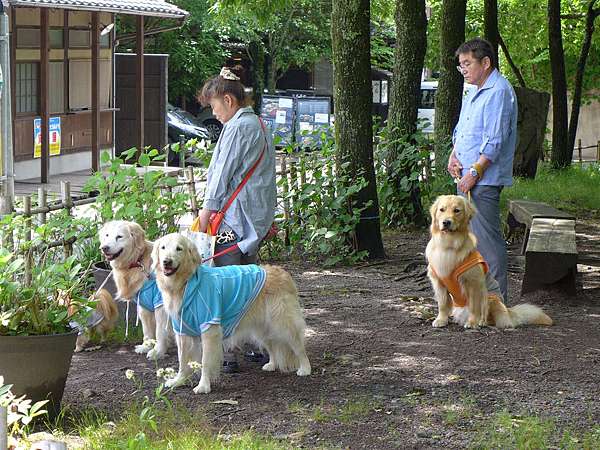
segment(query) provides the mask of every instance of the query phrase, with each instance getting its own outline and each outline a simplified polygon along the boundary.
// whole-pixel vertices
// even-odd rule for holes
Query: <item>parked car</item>
[[[184,136],[186,141],[191,139],[206,140],[210,140],[210,136],[208,131],[193,114],[169,104],[167,106],[168,132],[168,139],[169,143],[174,143],[179,142],[180,135]],[[169,156],[169,165],[179,165],[179,154],[170,151]]]
[[[218,139],[222,130],[223,126],[216,118],[213,114],[212,110],[210,106],[206,106],[201,109],[197,114],[197,119],[207,130],[211,141],[216,142]]]
[[[438,86],[438,81],[421,81],[421,96],[418,111],[418,118],[427,121],[427,126],[423,127],[423,132],[428,133],[434,133],[435,113],[435,98]],[[476,88],[476,86],[465,83],[463,89],[463,94],[466,95],[471,90]]]

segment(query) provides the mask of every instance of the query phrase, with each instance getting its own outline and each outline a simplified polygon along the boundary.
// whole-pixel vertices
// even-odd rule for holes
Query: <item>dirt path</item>
[[[305,308],[309,329],[307,345],[313,368],[312,377],[263,373],[257,365],[243,362],[243,373],[224,376],[211,395],[194,396],[189,388],[181,388],[171,395],[174,401],[203,412],[214,429],[226,433],[251,429],[287,440],[290,446],[360,448],[465,448],[487,416],[501,410],[553,417],[559,426],[580,430],[600,421],[598,370],[600,359],[600,267],[580,266],[579,287],[575,300],[550,292],[539,292],[522,299],[543,306],[557,324],[549,329],[524,328],[513,331],[485,330],[468,332],[455,325],[443,330],[433,329],[430,320],[435,311],[426,275],[423,253],[427,239],[425,232],[386,235],[387,262],[351,268],[322,270],[308,264],[284,263],[297,281]],[[134,354],[131,345],[75,355],[63,403],[77,409],[92,405],[114,414],[131,400],[132,385],[123,377],[128,367],[142,375],[148,391],[156,386],[155,365]],[[578,224],[578,243],[590,254],[599,249],[600,228],[596,223]],[[510,255],[510,297],[517,300],[522,274],[523,258]],[[223,399],[238,400],[238,406],[211,403]],[[165,364],[176,368],[176,356],[171,356]]]

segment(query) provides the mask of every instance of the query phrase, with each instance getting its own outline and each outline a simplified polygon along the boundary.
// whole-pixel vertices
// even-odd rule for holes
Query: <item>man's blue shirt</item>
[[[517,134],[517,100],[512,86],[495,68],[480,89],[470,89],[463,99],[460,117],[453,134],[453,142],[455,153],[463,168],[462,177],[466,174],[468,170],[479,158],[482,153],[491,163],[481,179],[477,181],[477,185],[508,186],[512,185],[512,175],[514,154],[516,146]]]

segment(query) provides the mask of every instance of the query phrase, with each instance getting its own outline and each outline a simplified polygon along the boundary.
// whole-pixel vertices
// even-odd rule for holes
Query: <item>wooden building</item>
[[[115,103],[114,90],[114,55],[117,15],[135,15],[136,30],[137,78],[136,95],[126,101],[135,103],[138,119],[135,142],[140,149],[144,144],[144,37],[181,24],[188,13],[162,0],[3,0],[10,18],[10,60],[14,174],[16,180],[38,178],[44,184],[50,175],[87,169],[98,170],[101,150],[113,148]]]

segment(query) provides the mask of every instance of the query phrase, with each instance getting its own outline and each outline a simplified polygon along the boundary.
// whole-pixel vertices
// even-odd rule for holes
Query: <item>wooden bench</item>
[[[509,235],[513,234],[515,229],[520,224],[525,227],[525,233],[522,245],[521,254],[525,254],[531,227],[534,219],[539,218],[575,220],[573,215],[557,209],[545,203],[522,200],[509,200],[509,211],[507,220],[509,227]]]
[[[539,218],[534,218],[531,224],[525,254],[525,272],[523,280],[521,294],[527,293],[549,285],[555,285],[570,295],[575,295],[575,281],[577,270],[577,254],[575,234],[575,221],[571,219]]]

